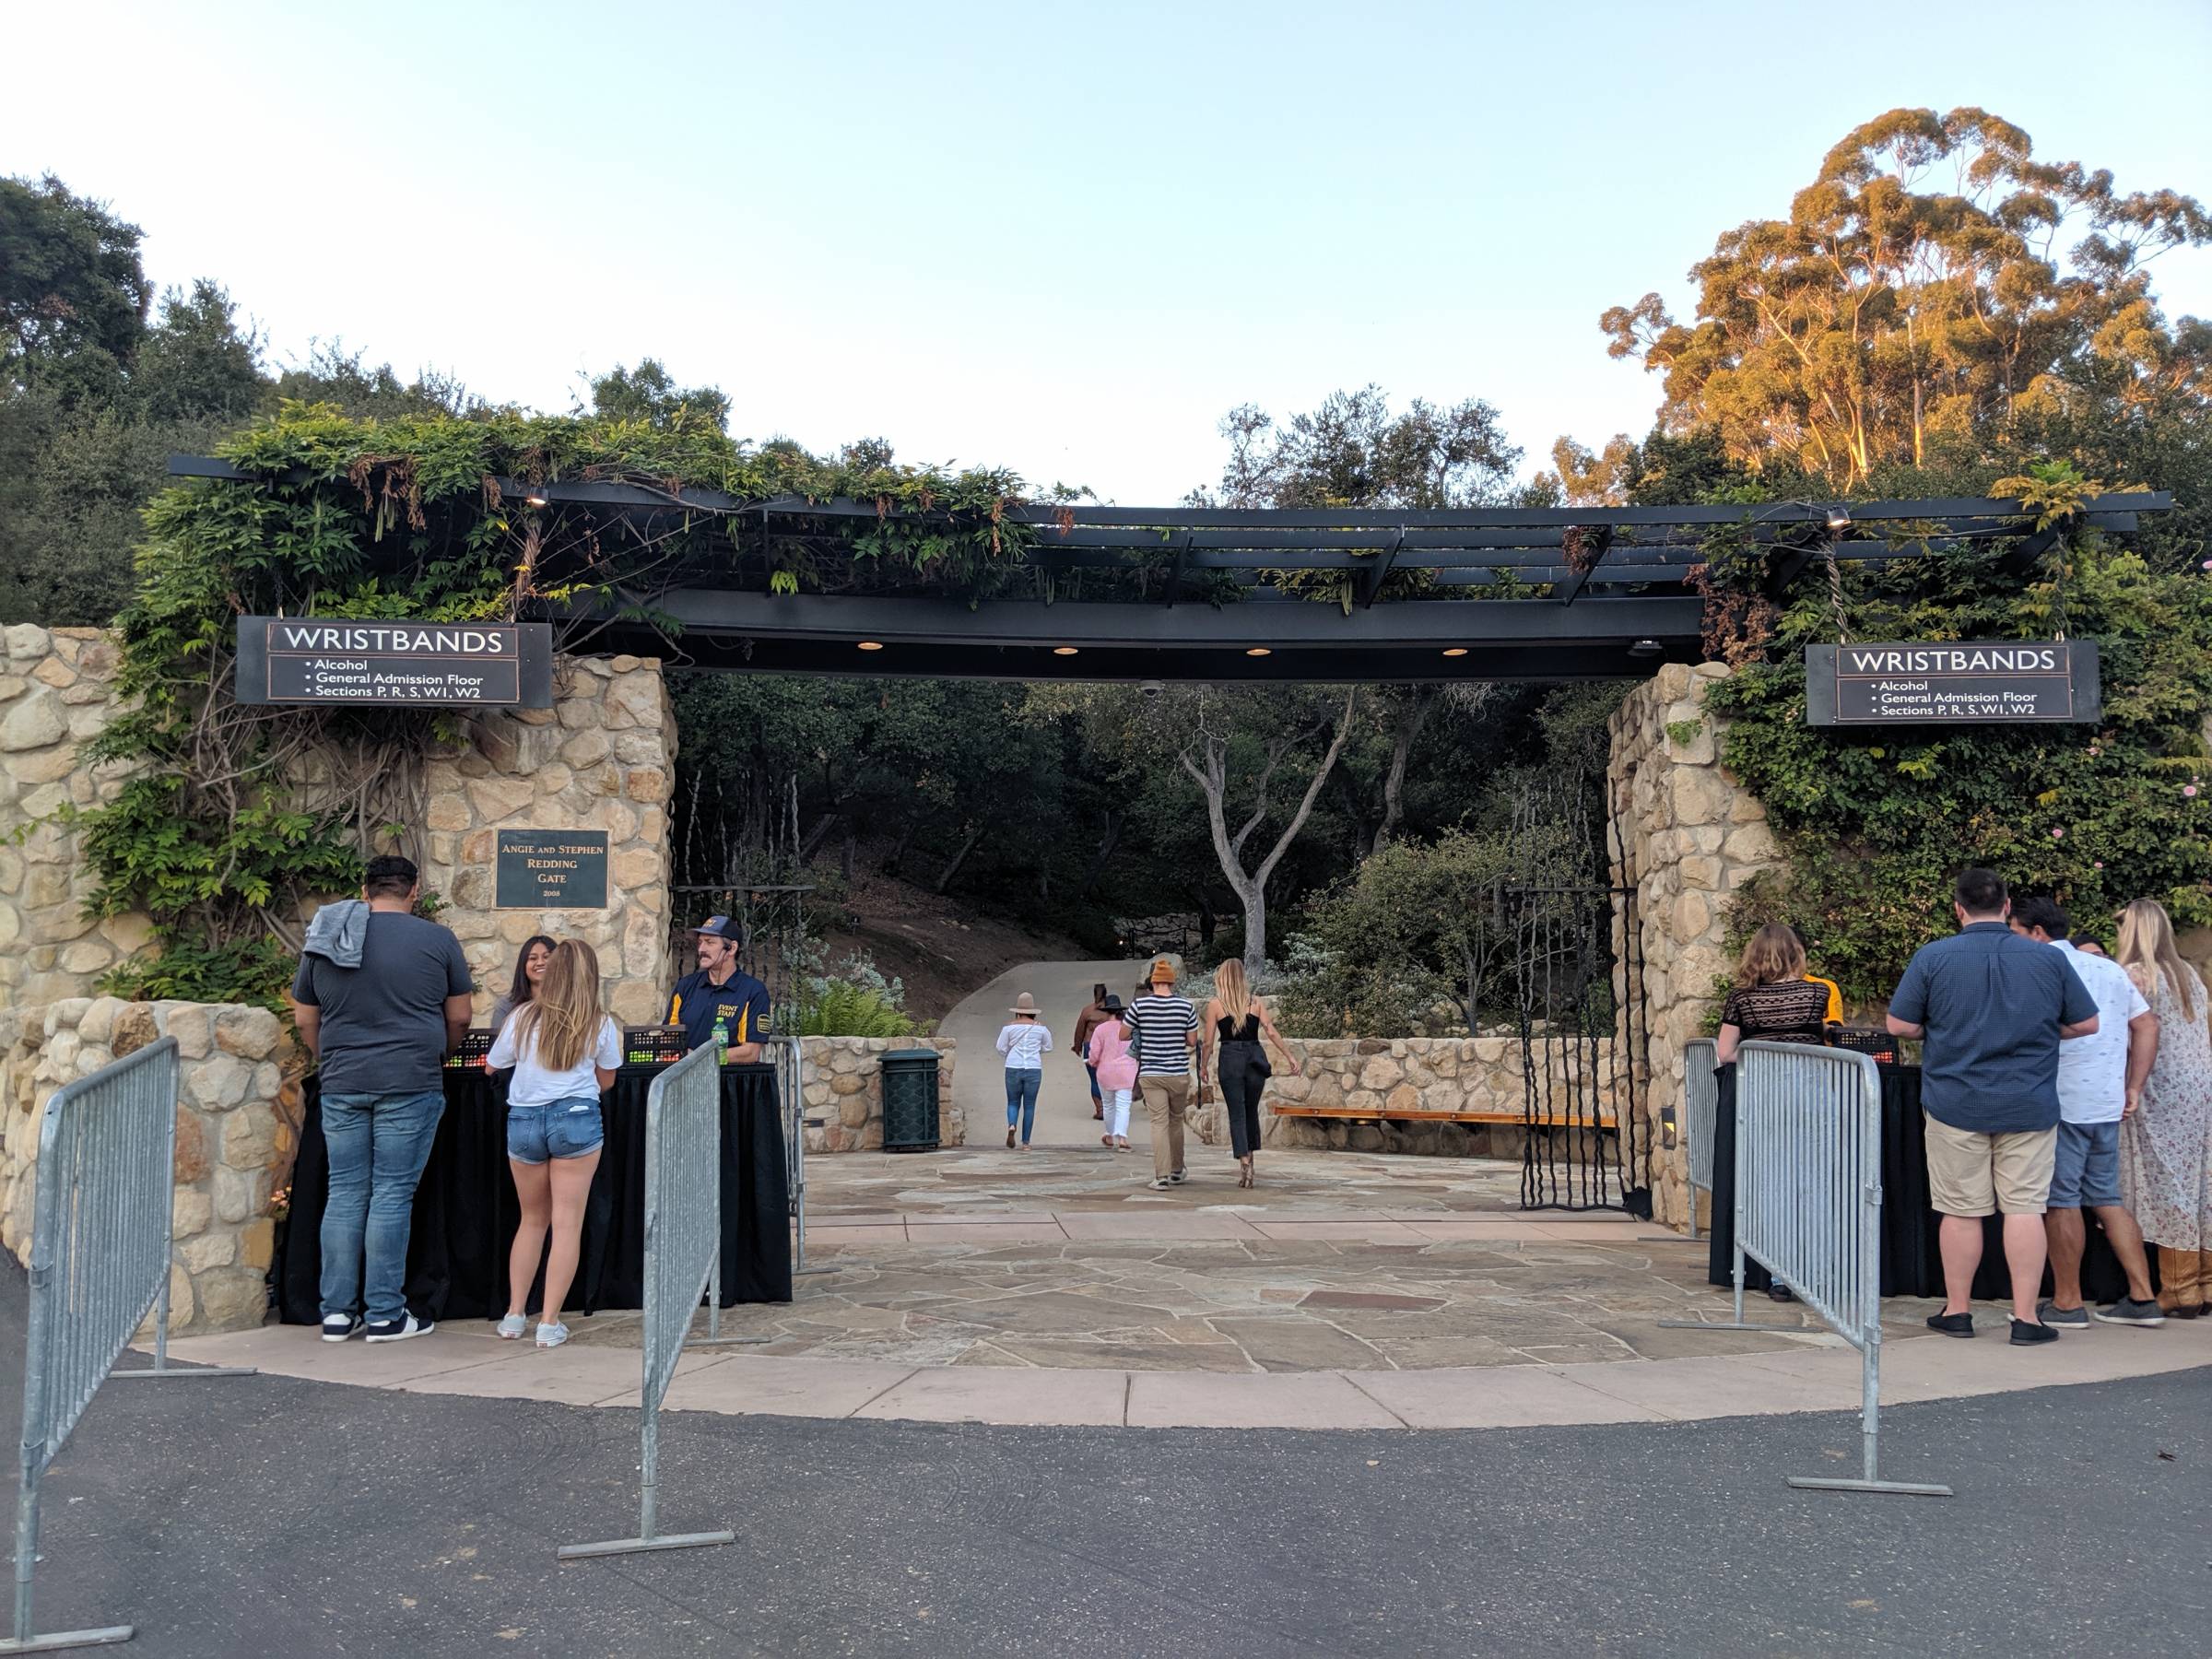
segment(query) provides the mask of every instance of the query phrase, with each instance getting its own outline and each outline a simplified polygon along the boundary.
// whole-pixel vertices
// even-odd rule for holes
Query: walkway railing
[[[715,1046],[698,1048],[654,1078],[648,1092],[645,1161],[644,1307],[642,1315],[641,1465],[638,1536],[559,1547],[558,1557],[564,1559],[723,1544],[735,1539],[730,1530],[664,1535],[657,1527],[659,1412],[703,1294],[708,1298],[710,1340],[718,1338],[721,1265],[720,1187],[721,1080]]]
[[[1947,1486],[1882,1481],[1878,1477],[1879,1379],[1881,1348],[1881,1111],[1878,1072],[1870,1057],[1839,1049],[1755,1041],[1743,1043],[1737,1056],[1733,1322],[1705,1329],[1802,1329],[1798,1326],[1756,1325],[1745,1322],[1745,1261],[1757,1260],[1862,1357],[1862,1476],[1857,1478],[1791,1477],[1788,1485],[1806,1488],[1949,1496]]]
[[[1713,1188],[1714,1139],[1718,1088],[1714,1040],[1701,1037],[1686,1042],[1683,1049],[1684,1108],[1682,1133],[1687,1160],[1689,1205],[1688,1231],[1693,1240],[1699,1237],[1697,1194],[1700,1190],[1710,1194]]]
[[[109,1376],[215,1377],[253,1374],[241,1368],[175,1370],[167,1365],[174,1150],[180,1064],[177,1041],[165,1037],[53,1093],[42,1115],[35,1175],[12,1637],[0,1641],[0,1653],[31,1652],[128,1641],[134,1630],[126,1625],[37,1636],[32,1631],[33,1576],[38,1555],[41,1479]],[[156,1317],[154,1369],[115,1372],[112,1368],[151,1311]]]

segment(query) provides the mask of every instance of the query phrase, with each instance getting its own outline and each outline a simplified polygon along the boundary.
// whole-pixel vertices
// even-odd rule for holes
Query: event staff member
[[[718,1018],[725,1025],[731,1063],[759,1062],[771,1011],[767,986],[738,967],[739,924],[718,914],[696,929],[698,971],[680,979],[674,987],[667,1023],[684,1029],[687,1045],[693,1049],[711,1044]]]

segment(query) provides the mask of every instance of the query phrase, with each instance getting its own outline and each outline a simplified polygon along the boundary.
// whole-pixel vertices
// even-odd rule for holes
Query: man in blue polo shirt
[[[717,1018],[724,1023],[729,1044],[728,1059],[735,1064],[759,1061],[771,1011],[766,985],[739,968],[738,950],[744,935],[740,925],[728,917],[716,915],[693,932],[697,939],[698,971],[680,979],[674,987],[667,1023],[684,1028],[687,1046],[693,1050],[712,1042]]]
[[[1916,951],[1890,1000],[1887,1022],[1892,1035],[1924,1040],[1923,1087],[1929,1184],[1934,1207],[1941,1214],[1940,1242],[1947,1292],[1946,1307],[1926,1323],[1948,1336],[1971,1337],[1971,1287],[1983,1253],[1983,1218],[2001,1211],[2013,1292],[2012,1343],[2024,1346],[2057,1340],[2057,1332],[2039,1319],[2038,1300],[2046,1255],[2044,1215],[2053,1179],[2060,1107],[2057,1087],[2061,1039],[2089,1035],[2098,1030],[2098,1006],[2061,953],[2014,934],[2008,924],[2009,899],[2002,877],[1988,870],[1969,867],[1956,880],[1954,910],[1961,931]]]

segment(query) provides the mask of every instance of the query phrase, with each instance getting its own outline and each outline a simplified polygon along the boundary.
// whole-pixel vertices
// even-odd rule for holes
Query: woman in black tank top
[[[1269,1071],[1262,1039],[1273,1041],[1292,1076],[1300,1074],[1300,1064],[1285,1043],[1264,1001],[1252,994],[1241,962],[1230,958],[1217,970],[1214,995],[1206,1006],[1207,1040],[1219,1044],[1218,1077],[1230,1121],[1232,1148],[1240,1166],[1240,1188],[1254,1185],[1253,1160],[1261,1137],[1259,1110]],[[1201,1077],[1206,1067],[1201,1054]]]

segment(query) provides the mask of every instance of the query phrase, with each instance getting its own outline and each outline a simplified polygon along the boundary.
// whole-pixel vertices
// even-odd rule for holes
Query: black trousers
[[[1738,1125],[1736,1098],[1737,1067],[1733,1062],[1716,1068],[1717,1100],[1714,1128],[1711,1230],[1709,1248],[1709,1283],[1732,1288],[1735,1232],[1735,1153]],[[1745,1264],[1745,1281],[1747,1291],[1765,1291],[1772,1283],[1769,1270],[1747,1256]]]
[[[1257,1150],[1261,1140],[1260,1106],[1267,1077],[1262,1045],[1259,1041],[1224,1041],[1219,1047],[1219,1080],[1228,1112],[1234,1156],[1241,1159]]]

